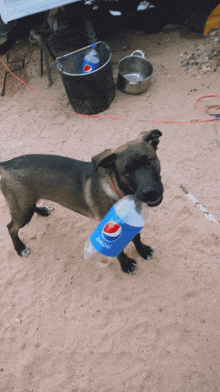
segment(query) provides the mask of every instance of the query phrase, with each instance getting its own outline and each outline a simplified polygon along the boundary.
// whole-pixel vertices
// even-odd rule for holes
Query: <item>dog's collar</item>
[[[124,195],[118,191],[114,184],[112,180],[111,181],[111,185],[115,192],[122,198],[124,197]]]

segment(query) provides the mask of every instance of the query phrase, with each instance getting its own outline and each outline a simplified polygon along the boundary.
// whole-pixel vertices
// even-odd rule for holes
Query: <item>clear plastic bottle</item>
[[[100,59],[97,51],[97,45],[94,43],[93,43],[91,48],[88,49],[84,58],[81,72],[82,74],[89,73],[98,69]]]
[[[84,259],[88,259],[98,261],[101,266],[107,265],[110,260],[118,256],[125,247],[144,226],[149,214],[149,209],[146,203],[143,203],[136,198],[135,195],[130,195],[121,199],[117,202],[114,205],[109,211],[94,231],[86,241],[84,251]]]

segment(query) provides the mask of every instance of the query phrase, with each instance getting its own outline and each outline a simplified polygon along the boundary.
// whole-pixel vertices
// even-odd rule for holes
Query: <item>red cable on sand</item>
[[[207,122],[216,121],[220,119],[220,118],[213,118],[215,119],[201,120],[184,121],[178,121],[162,120],[145,120],[147,121],[159,123],[163,123],[176,124],[187,124],[198,123]]]
[[[194,123],[209,122],[216,121],[220,120],[220,117],[212,119],[204,120],[180,121],[162,120],[145,120],[147,121],[159,123],[180,124],[189,124]],[[26,83],[21,79],[14,74],[7,66],[2,59],[1,57],[0,60],[10,74],[13,76],[20,82],[27,87],[28,87],[53,103],[57,103],[57,102],[46,96]],[[90,117],[99,118],[105,118],[117,120],[122,120],[122,118],[107,116],[104,117],[99,115],[87,115],[76,113],[75,114],[77,115],[92,118]],[[199,110],[202,110],[207,112],[209,110],[203,108],[198,105],[198,101],[205,98],[214,97],[220,97],[220,95],[207,95],[199,97],[196,101],[195,104]],[[220,105],[215,108],[216,110],[220,109]]]
[[[42,96],[47,99],[54,103],[56,103],[55,101],[48,97],[43,94],[29,85],[27,84],[21,79],[14,74],[7,66],[2,59],[1,57],[0,60],[10,74],[16,78],[16,79],[27,87],[28,87]]]
[[[87,117],[92,118],[90,117],[97,118],[104,118],[103,116],[99,115],[87,115],[83,114],[75,113],[76,115],[84,117]],[[118,120],[122,120],[122,118],[115,117],[109,116],[105,116],[105,118],[110,119]]]
[[[204,95],[206,96],[202,96],[196,100],[195,104],[199,110],[207,111],[207,110],[203,108],[198,105],[198,101],[205,98],[214,97],[219,97],[220,99],[220,95]],[[218,109],[216,110],[220,109],[220,106],[219,106],[215,108]]]
[[[20,82],[27,87],[31,89],[39,94],[50,101],[54,103],[58,103],[57,102],[48,97],[26,83],[21,79],[14,74],[8,67],[0,57],[0,60],[10,74],[13,76]],[[102,118],[102,116],[98,115],[87,115],[76,113],[77,115],[87,117],[91,117]],[[123,119],[116,117],[106,116],[106,118],[110,119],[121,120]]]
[[[220,118],[216,118],[212,119],[204,120],[200,120],[182,121],[178,121],[160,120],[148,120],[152,122],[163,123],[168,123],[183,124],[198,123],[205,122],[209,122],[216,121],[220,120]],[[196,107],[200,110],[206,111],[208,113],[208,109],[205,109],[199,106],[198,103],[201,99],[212,97],[219,97],[220,99],[220,95],[205,95],[198,98],[195,103]],[[216,110],[220,109],[220,106],[216,106],[215,108]]]

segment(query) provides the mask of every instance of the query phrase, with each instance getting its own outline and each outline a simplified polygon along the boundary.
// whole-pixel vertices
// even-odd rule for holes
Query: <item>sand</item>
[[[84,242],[96,226],[96,222],[50,202],[56,209],[49,218],[34,216],[31,222],[20,231],[20,237],[31,250],[31,256],[19,258],[14,250],[6,226],[10,219],[6,202],[0,192],[0,274],[1,278],[0,341],[0,392],[218,392],[220,388],[219,362],[220,358],[220,287],[219,240],[220,224],[207,219],[207,215],[185,195],[180,185],[184,186],[216,220],[220,220],[219,196],[220,192],[219,169],[220,121],[206,121],[214,118],[196,107],[195,102],[201,96],[219,94],[219,71],[203,75],[194,70],[190,72],[181,66],[181,52],[193,50],[194,44],[203,44],[202,37],[181,34],[170,30],[149,36],[141,31],[121,32],[107,40],[112,50],[112,61],[115,80],[119,60],[140,48],[155,67],[151,85],[146,92],[138,96],[129,95],[117,90],[116,96],[109,109],[100,114],[100,119],[77,116],[69,103],[57,68],[52,68],[53,87],[49,87],[46,71],[40,78],[40,52],[38,46],[20,41],[10,53],[10,59],[27,57],[25,68],[15,74],[57,103],[52,102],[21,84],[12,77],[8,78],[5,96],[0,97],[0,160],[7,160],[19,155],[30,153],[58,154],[89,161],[91,157],[107,148],[114,148],[136,137],[140,132],[157,128],[163,133],[158,149],[162,170],[162,178],[165,190],[162,204],[150,210],[148,222],[142,232],[142,240],[156,251],[156,259],[145,261],[137,254],[132,243],[128,245],[127,254],[138,262],[138,272],[134,276],[122,273],[118,262],[113,262],[104,268],[83,259]],[[220,105],[220,97],[200,100],[199,106]],[[6,69],[0,64],[1,84]],[[120,121],[106,116],[121,117]],[[9,65],[13,69],[19,62]],[[42,200],[41,205],[49,204]]]

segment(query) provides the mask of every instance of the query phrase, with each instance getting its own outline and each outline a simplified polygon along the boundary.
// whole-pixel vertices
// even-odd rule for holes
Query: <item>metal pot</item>
[[[118,89],[126,93],[133,94],[140,94],[147,90],[151,81],[151,77],[153,73],[153,67],[151,63],[146,59],[144,53],[140,50],[135,50],[131,55],[124,58],[119,62],[119,69],[118,80],[117,85]]]

